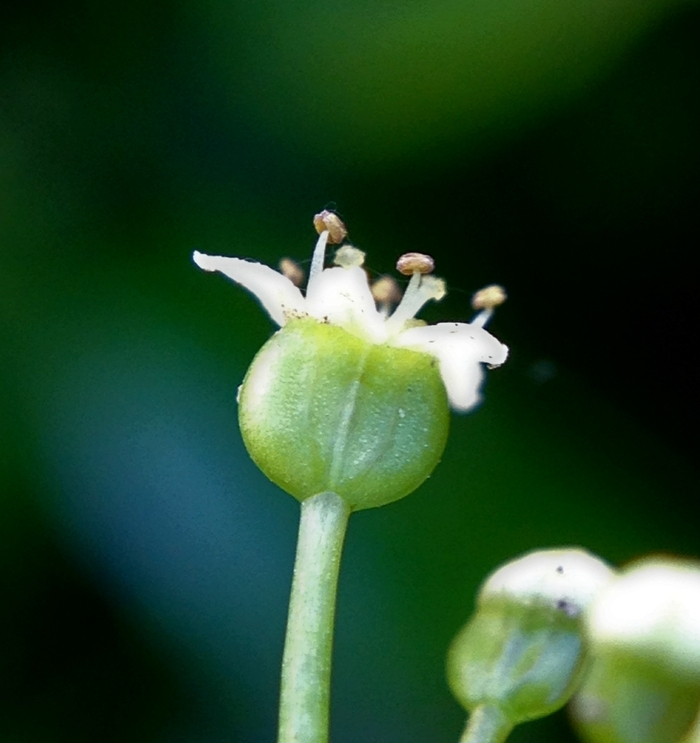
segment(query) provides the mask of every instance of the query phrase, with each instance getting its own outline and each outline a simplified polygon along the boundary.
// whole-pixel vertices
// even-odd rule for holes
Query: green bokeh
[[[444,652],[470,613],[478,584],[498,563],[536,547],[580,544],[615,564],[651,550],[697,555],[696,378],[691,358],[699,313],[690,243],[696,236],[700,64],[698,7],[667,2],[484,0],[471,3],[216,3],[20,6],[5,9],[0,28],[0,343],[0,574],[5,602],[0,614],[0,737],[5,741],[272,741],[279,662],[298,505],[266,482],[245,455],[236,426],[235,393],[248,365],[273,328],[253,299],[232,285],[201,274],[190,261],[191,250],[252,257],[273,265],[282,255],[308,260],[315,239],[310,216],[324,206],[337,206],[375,273],[391,272],[397,255],[410,249],[430,252],[451,289],[447,299],[423,313],[429,321],[469,319],[469,293],[493,280],[508,286],[510,298],[490,327],[512,350],[507,365],[490,373],[482,408],[455,418],[443,461],[421,490],[393,506],[353,515],[341,579],[333,713],[334,741],[456,740],[464,720],[444,681]],[[568,740],[562,715],[517,729],[512,740]]]

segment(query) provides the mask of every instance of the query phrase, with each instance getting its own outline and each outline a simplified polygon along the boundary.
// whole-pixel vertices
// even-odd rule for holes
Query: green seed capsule
[[[607,587],[594,602],[587,620],[587,631],[594,661],[584,684],[572,702],[572,718],[582,738],[591,743],[677,743],[690,727],[700,707],[700,564],[666,559],[649,559],[631,566]]]
[[[476,712],[486,709],[498,710],[510,726],[549,714],[565,704],[580,679],[585,660],[582,613],[597,591],[610,579],[612,571],[600,560],[578,549],[536,551],[505,565],[490,576],[479,591],[476,613],[456,637],[448,653],[448,680],[453,694],[478,723]]]
[[[419,486],[431,473],[439,461],[445,447],[449,423],[448,400],[435,357],[416,351],[371,343],[336,326],[325,324],[310,318],[291,320],[265,344],[254,360],[241,387],[239,399],[239,420],[244,441],[253,460],[271,480],[300,500],[328,490],[342,496],[354,511],[379,506],[403,497]]]

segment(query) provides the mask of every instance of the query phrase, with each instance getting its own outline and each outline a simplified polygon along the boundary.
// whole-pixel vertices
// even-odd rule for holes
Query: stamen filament
[[[405,292],[398,306],[387,322],[387,329],[391,332],[398,332],[402,328],[406,321],[413,318],[418,310],[422,307],[426,300],[420,302],[420,295],[419,291],[422,275],[416,272],[412,275]]]
[[[477,327],[484,327],[494,314],[494,309],[489,308],[482,311],[476,315],[473,319],[470,324]]]
[[[329,230],[323,230],[320,234],[314,249],[309,275],[309,279],[307,285],[307,294],[312,283],[322,272],[324,267],[326,246],[329,235]]]
[[[416,272],[412,276],[408,286],[400,303],[387,322],[387,329],[390,334],[400,332],[407,321],[413,319],[427,301],[432,299],[439,300],[446,294],[444,281],[431,276],[426,276]]]

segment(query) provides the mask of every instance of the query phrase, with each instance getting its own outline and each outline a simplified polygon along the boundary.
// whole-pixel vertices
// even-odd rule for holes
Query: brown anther
[[[371,292],[375,302],[381,305],[393,305],[398,304],[401,299],[401,293],[397,283],[391,276],[382,276],[372,283],[371,287]]]
[[[296,286],[300,286],[303,282],[305,277],[305,273],[299,264],[291,258],[282,258],[279,263],[279,271]]]
[[[326,230],[329,232],[328,241],[329,244],[338,244],[342,243],[348,233],[344,224],[340,218],[334,213],[324,209],[323,211],[315,215],[313,220],[314,226],[319,235]]]
[[[476,292],[473,296],[471,302],[473,309],[477,310],[486,309],[492,309],[506,302],[507,296],[505,289],[499,285],[489,285]]]
[[[400,256],[397,262],[396,267],[399,272],[404,275],[412,275],[416,273],[425,274],[431,273],[434,269],[435,263],[432,257],[425,254],[410,252]]]

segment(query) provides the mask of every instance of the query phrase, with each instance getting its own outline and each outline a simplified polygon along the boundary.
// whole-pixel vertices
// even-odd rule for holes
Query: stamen
[[[494,308],[506,302],[507,296],[504,288],[498,285],[490,285],[478,291],[472,296],[472,308],[483,310],[472,320],[471,324],[478,327],[484,327],[494,314]]]
[[[324,230],[320,234],[313,253],[311,265],[309,273],[309,279],[307,285],[307,293],[309,287],[316,277],[320,275],[324,267],[326,246],[329,234],[328,230]]]
[[[289,258],[282,258],[279,263],[279,271],[296,286],[300,286],[303,282],[305,275],[303,270],[297,262]]]
[[[370,287],[372,295],[382,315],[387,319],[394,306],[400,302],[401,298],[401,294],[397,282],[390,276],[381,276]]]
[[[444,280],[440,278],[432,276],[422,276],[421,288],[431,293],[430,299],[434,299],[436,301],[440,301],[446,296],[447,292],[446,284]]]
[[[378,304],[386,304],[397,305],[401,300],[401,294],[397,281],[390,276],[381,276],[371,284],[371,292],[374,299]]]
[[[363,266],[365,259],[365,253],[362,251],[350,245],[344,245],[336,251],[334,259],[334,264],[344,268],[359,267]]]
[[[399,305],[387,322],[387,330],[391,333],[396,333],[401,331],[407,321],[415,317],[426,302],[432,299],[438,301],[446,295],[446,286],[443,280],[435,277],[414,273]]]
[[[430,255],[413,252],[409,252],[399,257],[396,266],[397,270],[404,275],[411,275],[416,273],[425,274],[431,273],[434,269],[435,264],[433,259]]]
[[[493,284],[485,287],[478,291],[473,295],[471,300],[472,308],[476,310],[483,309],[492,309],[503,304],[507,300],[507,295],[505,290],[502,286]]]
[[[484,310],[475,316],[472,320],[470,324],[476,327],[484,327],[491,318],[494,313],[493,309],[489,308]]]
[[[347,235],[347,228],[340,218],[334,213],[327,210],[324,210],[314,216],[314,226],[319,234],[327,230],[329,233],[328,242],[331,244],[341,244]]]

